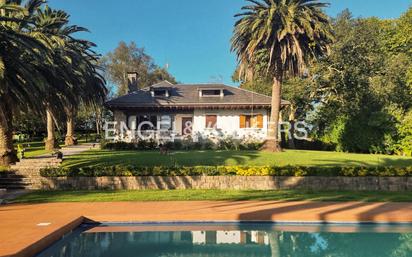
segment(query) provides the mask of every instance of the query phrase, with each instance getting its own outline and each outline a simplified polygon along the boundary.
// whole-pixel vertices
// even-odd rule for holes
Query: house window
[[[165,89],[155,89],[153,92],[153,96],[156,97],[169,97],[169,91]]]
[[[139,125],[138,129],[143,130],[141,131],[150,130],[154,130],[157,126],[157,116],[153,115],[141,115],[137,117],[137,121]]]
[[[255,115],[240,115],[240,128],[257,128],[262,129],[263,127],[263,116],[262,114],[259,114]]]
[[[172,120],[171,116],[167,115],[164,115],[160,116],[160,130],[167,131],[172,129]]]
[[[217,115],[206,115],[206,128],[210,129],[215,128],[216,128],[217,122]]]
[[[137,116],[130,116],[128,120],[128,128],[132,130],[136,130],[137,128]]]
[[[204,97],[216,97],[223,96],[223,90],[219,89],[203,89],[205,90],[201,90],[201,96]]]

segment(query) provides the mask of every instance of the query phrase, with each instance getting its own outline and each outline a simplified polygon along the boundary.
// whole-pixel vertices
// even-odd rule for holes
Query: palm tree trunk
[[[294,135],[295,131],[295,125],[296,113],[296,109],[294,105],[292,103],[290,106],[289,122],[290,124],[290,132],[291,138],[288,138],[288,144],[290,149],[295,149],[296,147]]]
[[[17,155],[13,145],[13,138],[12,119],[12,115],[11,110],[8,109],[4,101],[0,100],[0,166],[8,166],[18,161]]]
[[[96,131],[97,135],[101,135],[102,131],[102,112],[100,108],[101,107],[96,107],[95,111],[96,125]]]
[[[279,123],[281,104],[281,97],[282,77],[281,72],[277,72],[273,80],[272,92],[271,111],[270,119],[267,138],[262,150],[266,151],[275,152],[280,152],[282,151],[279,140]]]
[[[58,147],[58,145],[56,141],[55,132],[55,126],[53,116],[51,111],[49,110],[47,110],[47,139],[45,143],[45,150],[51,151],[57,149]]]
[[[74,110],[72,109],[68,109],[67,112],[67,120],[66,122],[67,126],[67,130],[65,140],[65,145],[67,146],[71,146],[77,144],[74,134]]]

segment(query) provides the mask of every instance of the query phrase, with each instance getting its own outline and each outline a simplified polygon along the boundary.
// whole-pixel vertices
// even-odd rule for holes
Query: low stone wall
[[[33,188],[47,190],[70,190],[74,189],[79,190],[126,190],[173,189],[213,189],[256,190],[285,190],[290,189],[313,190],[338,190],[361,191],[412,191],[412,177],[306,177],[283,177],[261,176],[191,176],[171,177],[150,176],[146,177],[71,177],[49,178],[41,178],[33,184]]]

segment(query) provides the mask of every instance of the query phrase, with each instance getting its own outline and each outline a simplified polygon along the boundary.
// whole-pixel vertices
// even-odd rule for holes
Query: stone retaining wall
[[[36,181],[33,181],[33,188],[47,190],[100,190],[104,189],[117,190],[135,190],[158,189],[221,189],[250,190],[283,190],[290,189],[313,190],[338,190],[361,191],[412,191],[412,177],[283,177],[261,176],[191,176],[171,177],[150,176],[146,177],[71,177],[49,178],[40,178]]]

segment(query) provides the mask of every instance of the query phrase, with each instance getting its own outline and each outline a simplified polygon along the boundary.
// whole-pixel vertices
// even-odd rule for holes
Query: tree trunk
[[[262,150],[266,151],[275,152],[280,152],[282,151],[279,140],[279,123],[281,104],[281,97],[282,75],[278,71],[273,80],[272,94],[271,111],[270,119],[269,124],[268,131],[268,135],[264,145],[263,144]]]
[[[58,148],[58,144],[55,137],[55,128],[54,119],[52,114],[50,110],[47,110],[47,139],[45,143],[45,150],[52,151]]]
[[[6,4],[6,0],[0,0],[0,5],[5,5]],[[1,10],[0,11],[0,15],[4,16],[5,14],[5,10],[3,9]]]
[[[69,109],[68,111],[67,109],[67,122],[66,120],[67,126],[67,131],[65,139],[65,145],[68,146],[76,145],[77,143],[75,138],[74,129],[74,111],[73,109]]]
[[[290,106],[289,122],[291,127],[290,128],[290,132],[291,138],[288,138],[288,144],[290,149],[295,149],[296,147],[294,135],[295,131],[295,125],[296,113],[296,109],[292,103]]]
[[[102,112],[100,108],[101,107],[96,107],[95,110],[96,131],[97,135],[101,135],[102,131]]]
[[[18,161],[17,154],[14,148],[13,143],[13,139],[12,116],[12,111],[7,108],[5,103],[0,98],[0,166],[8,166]]]

